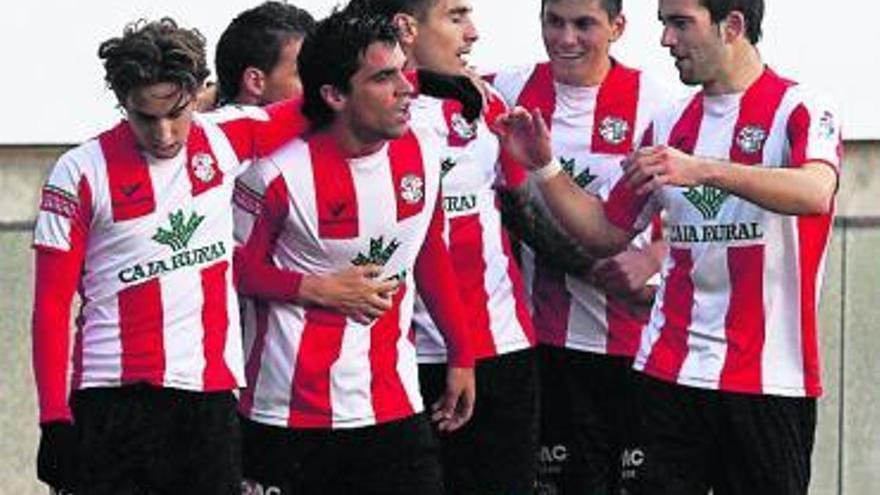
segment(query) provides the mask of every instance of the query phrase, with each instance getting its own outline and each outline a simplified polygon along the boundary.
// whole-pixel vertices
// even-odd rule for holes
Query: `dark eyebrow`
[[[471,13],[473,9],[471,7],[465,6],[461,6],[450,9],[448,13],[451,15],[462,15]]]

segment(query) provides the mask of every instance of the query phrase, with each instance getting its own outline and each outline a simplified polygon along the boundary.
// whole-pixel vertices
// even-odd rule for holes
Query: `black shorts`
[[[541,386],[541,416],[538,482],[537,494],[600,495],[619,494],[619,469],[625,423],[622,416],[632,385],[631,357],[605,355],[547,346],[538,348]]]
[[[324,429],[294,429],[265,425],[242,417],[244,487],[242,494],[251,495],[442,495],[442,476],[436,441],[425,416],[421,414],[409,418],[368,427],[330,430]]]
[[[236,400],[231,392],[200,393],[138,385],[130,385],[116,388],[92,388],[74,392],[71,399],[73,413],[80,435],[79,458],[79,485],[75,493],[79,495],[111,494],[116,495],[168,495],[188,493],[218,495],[239,494],[241,484],[239,427],[236,412]]]
[[[537,374],[535,352],[529,349],[478,361],[476,369],[476,382],[477,396],[473,418],[464,426],[453,433],[439,433],[446,491],[448,495],[479,494],[531,495],[534,489],[537,443]],[[437,400],[445,390],[446,364],[422,364],[419,371],[422,395],[427,409]]]
[[[631,433],[622,460],[623,493],[631,495],[705,495],[710,489],[718,495],[806,495],[808,488],[816,419],[816,399],[741,394],[693,388],[665,382],[637,373]]]

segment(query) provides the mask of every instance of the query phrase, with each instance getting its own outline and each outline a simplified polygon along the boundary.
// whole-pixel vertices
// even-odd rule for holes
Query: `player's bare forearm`
[[[540,182],[539,188],[547,205],[554,216],[568,233],[591,253],[599,257],[611,256],[625,249],[629,242],[630,235],[609,222],[606,216],[600,199],[582,190],[565,175],[561,173]]]
[[[550,218],[534,197],[529,196],[525,187],[516,189],[500,191],[502,215],[506,226],[515,236],[523,241],[542,258],[544,263],[558,270],[573,274],[582,274],[588,272],[595,262],[595,258],[583,246],[562,230],[561,226]]]

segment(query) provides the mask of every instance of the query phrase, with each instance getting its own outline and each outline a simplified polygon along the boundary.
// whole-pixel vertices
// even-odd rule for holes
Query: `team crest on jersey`
[[[741,129],[736,138],[737,145],[744,154],[752,154],[756,153],[762,149],[763,144],[767,137],[767,131],[759,126],[749,125]]]
[[[464,140],[470,140],[476,137],[476,122],[470,123],[459,113],[456,112],[451,116],[450,121],[453,132],[455,132],[457,136]]]
[[[208,183],[215,177],[214,160],[208,153],[198,153],[191,158],[191,166],[195,177],[204,183]]]
[[[598,176],[591,173],[589,166],[576,175],[574,171],[576,163],[575,159],[568,159],[560,156],[561,165],[564,172],[581,188],[585,188],[590,184],[597,179]]]
[[[818,133],[821,138],[826,139],[832,139],[836,134],[836,127],[834,115],[830,111],[825,111],[819,120],[818,127]]]
[[[711,220],[716,218],[724,202],[729,196],[728,192],[709,186],[700,186],[696,187],[692,187],[683,193],[684,197],[699,211],[705,220]]]
[[[424,182],[422,178],[414,174],[407,174],[401,179],[400,186],[400,197],[408,204],[417,204],[424,198]]]
[[[601,121],[599,129],[599,134],[606,143],[613,145],[619,145],[625,141],[630,130],[628,122],[621,118],[612,116],[607,116]]]

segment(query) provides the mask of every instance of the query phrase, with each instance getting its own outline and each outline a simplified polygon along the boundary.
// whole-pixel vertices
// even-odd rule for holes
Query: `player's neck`
[[[355,131],[341,119],[337,119],[328,129],[328,131],[339,150],[344,156],[350,158],[368,155],[377,151],[387,142],[383,139],[366,139]]]
[[[759,52],[756,47],[748,43],[744,43],[734,48],[729,59],[720,72],[720,76],[710,83],[703,86],[704,92],[708,95],[721,95],[739,93],[746,91],[762,74],[765,68]]]

